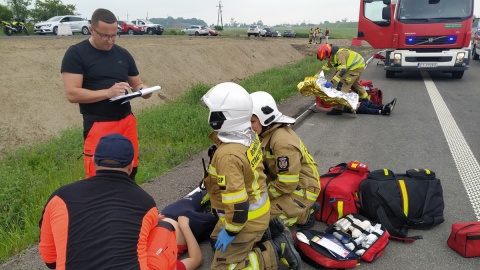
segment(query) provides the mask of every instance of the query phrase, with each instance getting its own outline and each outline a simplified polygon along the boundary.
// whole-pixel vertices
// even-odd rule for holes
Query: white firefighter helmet
[[[210,89],[201,99],[202,103],[209,108],[210,112],[208,122],[213,129],[220,132],[240,131],[245,130],[251,126],[252,107],[253,107],[251,98],[248,92],[241,86],[232,82],[225,82],[217,85]]]
[[[295,123],[296,119],[283,115],[278,109],[276,103],[273,97],[269,93],[261,91],[250,94],[253,102],[253,112],[259,119],[262,126],[268,126],[272,123],[282,123],[291,124]]]

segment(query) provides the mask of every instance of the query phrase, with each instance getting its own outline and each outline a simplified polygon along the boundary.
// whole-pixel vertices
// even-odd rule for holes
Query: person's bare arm
[[[135,92],[142,89],[148,88],[142,81],[139,75],[135,76],[129,76],[128,78],[128,82],[133,89],[132,91]],[[152,93],[148,94],[141,97],[147,99],[150,98],[152,95]]]
[[[199,245],[193,234],[189,225],[189,218],[185,216],[178,216],[178,224],[185,238],[187,246],[189,257],[185,259],[181,260],[185,266],[187,270],[192,270],[198,268],[203,262],[202,253]]]
[[[92,103],[100,101],[125,94],[125,90],[131,88],[127,82],[122,82],[116,83],[110,88],[102,90],[98,90],[94,91],[83,88],[82,89],[83,75],[63,72],[62,77],[67,98],[69,102],[74,103]]]

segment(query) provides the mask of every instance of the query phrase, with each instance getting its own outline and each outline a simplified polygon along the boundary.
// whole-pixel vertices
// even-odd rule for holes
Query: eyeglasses
[[[103,41],[109,41],[107,40],[112,39],[114,42],[118,36],[118,34],[114,35],[105,35],[99,32],[94,28],[92,27],[93,30],[100,36]]]

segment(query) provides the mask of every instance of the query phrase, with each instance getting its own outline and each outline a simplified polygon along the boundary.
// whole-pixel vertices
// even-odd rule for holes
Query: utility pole
[[[223,30],[223,23],[222,12],[222,8],[221,1],[219,1],[219,5],[217,6],[218,8],[217,26],[221,25],[221,29]]]

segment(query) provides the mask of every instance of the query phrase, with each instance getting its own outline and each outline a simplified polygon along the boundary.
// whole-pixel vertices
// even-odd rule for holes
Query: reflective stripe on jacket
[[[278,197],[284,194],[293,194],[313,200],[316,200],[321,188],[319,179],[318,166],[299,137],[290,127],[283,124],[275,124],[262,135],[262,148],[264,148],[264,163],[266,167],[267,174],[268,192],[271,199]],[[317,192],[310,192],[314,190]]]
[[[342,48],[326,62],[322,68],[325,71],[329,71],[333,66],[337,71],[344,70],[353,70],[365,67],[365,60],[361,55],[354,51],[349,50],[345,48]]]
[[[249,147],[236,143],[219,143],[208,170],[209,174],[204,180],[205,185],[211,199],[212,208],[216,209],[217,213],[225,228],[229,233],[234,234],[239,233],[249,220],[255,219],[269,213],[270,209],[270,202],[266,193],[266,188],[265,175],[263,171],[264,167],[262,161],[262,151],[260,147],[260,142],[257,136],[255,141]]]

